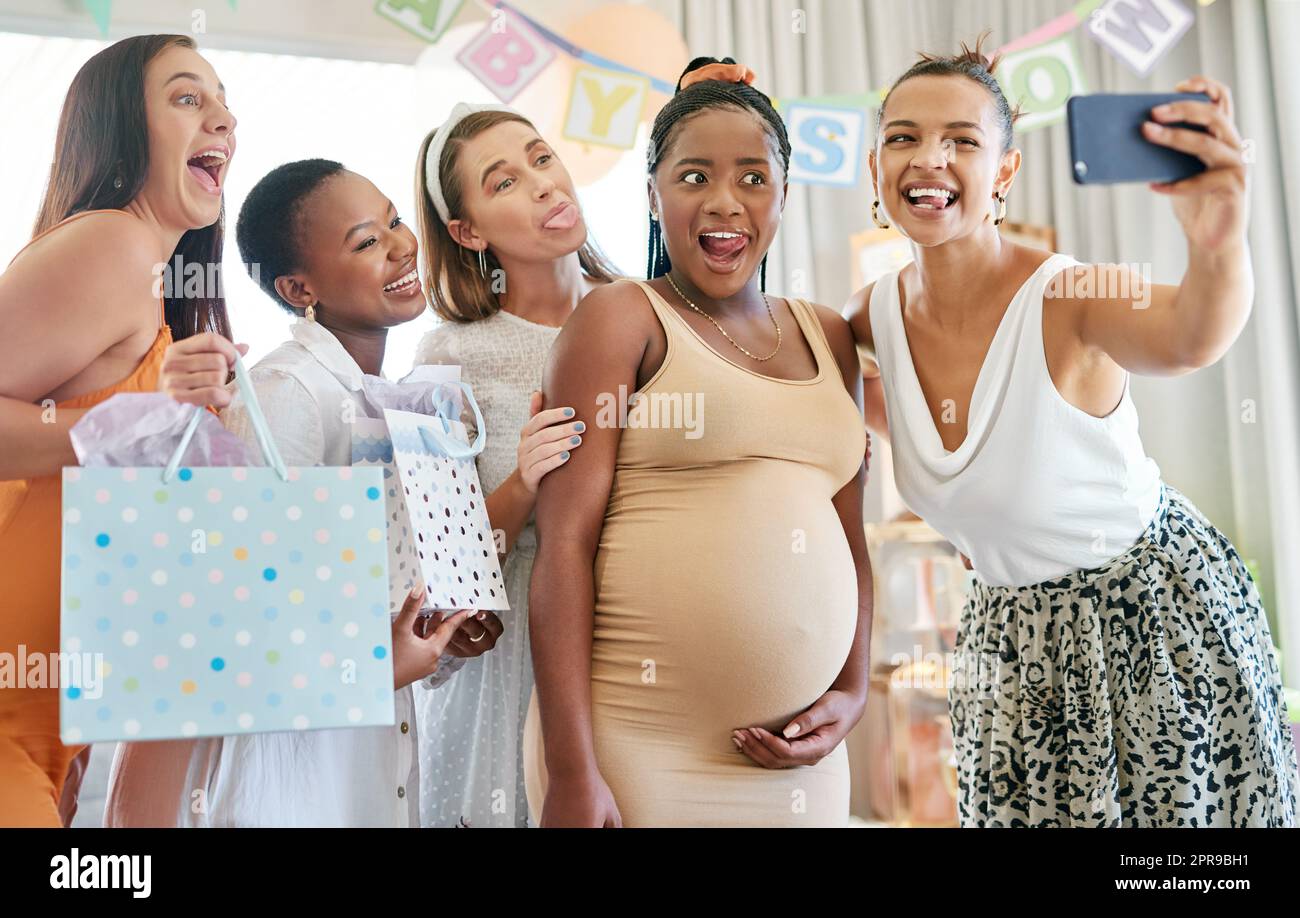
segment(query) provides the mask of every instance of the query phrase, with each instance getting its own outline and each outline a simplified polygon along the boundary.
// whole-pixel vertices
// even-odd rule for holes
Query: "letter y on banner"
[[[574,141],[626,149],[633,148],[642,114],[651,84],[643,77],[592,68],[580,68],[575,74],[564,124],[563,136]]]

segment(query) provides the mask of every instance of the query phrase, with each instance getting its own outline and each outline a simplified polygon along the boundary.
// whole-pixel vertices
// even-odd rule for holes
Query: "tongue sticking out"
[[[545,222],[544,228],[549,229],[567,230],[572,228],[577,222],[579,214],[577,208],[571,204],[566,204],[560,211]]]
[[[939,209],[945,208],[949,204],[949,199],[941,195],[926,195],[914,197],[909,196],[909,200],[913,203],[927,205]]]
[[[211,191],[217,190],[218,186],[214,176],[206,169],[192,162],[188,163],[188,169],[205,188]]]
[[[699,238],[700,244],[707,254],[715,258],[726,258],[736,255],[748,245],[748,239],[742,235],[731,238],[726,238],[704,235]]]

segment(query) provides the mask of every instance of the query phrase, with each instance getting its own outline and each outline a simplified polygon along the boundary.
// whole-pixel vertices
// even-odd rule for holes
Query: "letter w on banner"
[[[1192,25],[1195,19],[1194,14],[1176,0],[1110,0],[1090,14],[1087,29],[1093,38],[1140,77],[1146,77],[1166,53],[1177,44],[1181,37]]]
[[[520,18],[507,10],[499,9],[492,11],[492,21],[462,51],[456,59],[483,83],[503,102],[508,103],[531,82],[557,56],[550,44]]]

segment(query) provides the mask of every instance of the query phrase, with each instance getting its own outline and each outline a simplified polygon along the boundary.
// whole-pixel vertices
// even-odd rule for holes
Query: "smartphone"
[[[1205,170],[1205,164],[1197,157],[1152,143],[1142,133],[1141,125],[1151,118],[1151,109],[1158,105],[1183,99],[1211,102],[1205,93],[1167,93],[1163,94],[1096,94],[1071,97],[1067,103],[1068,131],[1073,179],[1078,184],[1105,184],[1139,182],[1173,182],[1193,176]],[[1206,132],[1206,128],[1199,125],[1165,122],[1166,126],[1186,128]]]

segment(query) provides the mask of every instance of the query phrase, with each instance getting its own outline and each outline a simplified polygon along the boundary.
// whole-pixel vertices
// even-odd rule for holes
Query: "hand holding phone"
[[[1152,109],[1160,105],[1183,100],[1211,102],[1211,97],[1201,91],[1158,94],[1097,94],[1071,97],[1066,105],[1073,179],[1077,184],[1104,184],[1138,182],[1174,182],[1205,172],[1206,164],[1196,156],[1153,143],[1143,135],[1143,123],[1151,119]],[[1188,122],[1176,122],[1165,126],[1207,132],[1206,126]]]

